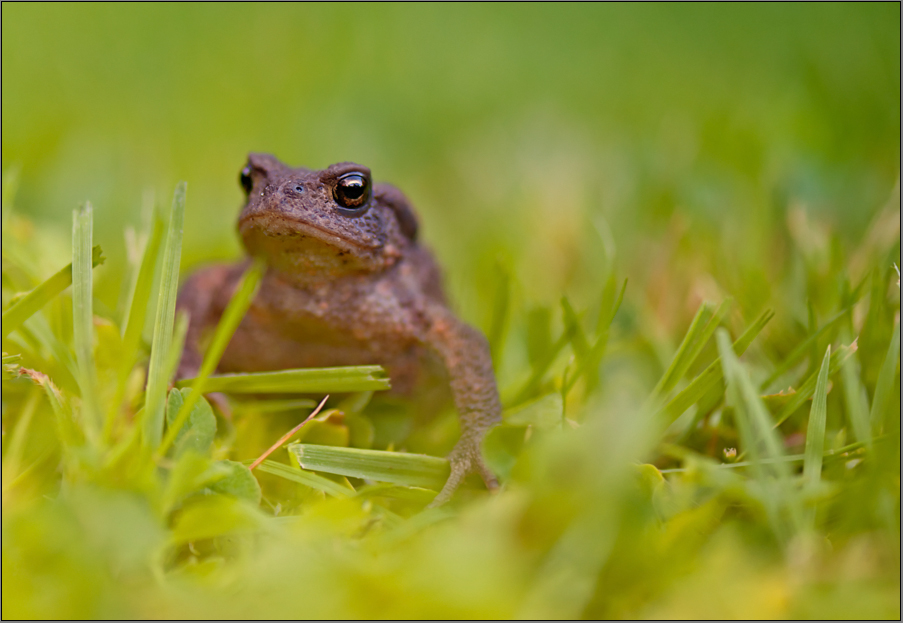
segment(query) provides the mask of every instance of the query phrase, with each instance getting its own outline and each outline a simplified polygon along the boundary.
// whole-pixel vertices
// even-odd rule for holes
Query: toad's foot
[[[427,508],[435,508],[447,502],[452,496],[468,474],[476,471],[482,478],[488,490],[497,490],[499,486],[497,478],[485,463],[481,451],[482,436],[474,438],[462,438],[448,457],[451,467],[451,473],[443,488]]]

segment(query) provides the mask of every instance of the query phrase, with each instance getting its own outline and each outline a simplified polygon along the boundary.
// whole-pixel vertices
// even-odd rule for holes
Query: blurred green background
[[[239,253],[233,225],[242,200],[236,177],[248,151],[272,152],[288,163],[318,168],[343,159],[368,164],[378,179],[395,183],[409,194],[421,212],[427,240],[436,247],[455,283],[502,252],[524,260],[523,269],[540,294],[557,294],[583,274],[572,240],[584,230],[586,212],[605,215],[621,257],[640,257],[639,241],[662,233],[676,211],[693,219],[694,233],[722,240],[716,252],[751,262],[790,200],[800,201],[853,240],[888,196],[898,174],[900,106],[899,6],[892,4],[507,6],[343,5],[109,5],[15,4],[3,6],[3,167],[21,168],[17,207],[43,224],[68,232],[70,209],[89,198],[97,208],[97,239],[114,258],[123,254],[122,225],[137,224],[143,190],[150,188],[166,203],[177,179],[190,182],[184,266]]]
[[[128,229],[140,227],[147,196],[167,207],[177,180],[189,182],[181,269],[242,256],[234,225],[243,199],[237,177],[249,151],[271,152],[288,164],[318,168],[352,159],[405,191],[421,214],[423,237],[440,258],[457,311],[489,334],[505,407],[531,397],[529,427],[506,423],[490,451],[509,460],[503,494],[465,491],[446,514],[421,513],[424,493],[399,487],[390,494],[331,499],[288,480],[262,475],[263,504],[200,494],[177,503],[160,492],[176,478],[164,468],[140,483],[104,467],[91,472],[63,452],[44,396],[25,379],[4,380],[4,615],[44,617],[337,617],[842,618],[899,617],[899,373],[889,344],[899,321],[899,288],[891,264],[900,260],[900,5],[896,3],[714,4],[2,4],[2,168],[18,188],[3,210],[18,250],[13,262],[4,248],[4,305],[71,260],[71,210],[87,199],[94,204],[94,239],[110,259],[95,271],[96,315],[121,323]],[[825,463],[821,490],[782,492],[751,470],[718,468],[748,450],[737,430],[741,405],[717,387],[686,412],[692,426],[665,429],[639,409],[674,355],[701,301],[736,300],[720,322],[736,338],[767,307],[777,313],[742,360],[761,394],[774,394],[817,373],[826,348],[859,344],[827,398],[826,452],[865,441],[850,423],[877,403],[881,374],[890,397],[871,414],[877,452]],[[251,414],[223,424],[207,460],[254,458],[298,420],[298,412]],[[630,281],[603,357],[569,394],[563,389],[590,340],[609,340],[603,317],[624,277]],[[450,411],[394,448],[442,454],[458,436]],[[65,356],[19,337],[3,344],[52,376],[65,368]],[[803,454],[811,401],[802,401],[778,431],[787,455]],[[143,363],[136,362],[132,393],[110,409],[126,432],[141,398]],[[98,369],[117,358],[118,325],[96,320]],[[66,294],[44,311],[63,351],[72,337]],[[681,392],[719,353],[710,341],[671,389]],[[786,509],[819,510],[812,531],[796,531]],[[8,470],[9,430],[30,432],[15,452],[21,472]],[[788,397],[767,395],[769,415],[779,413]],[[23,256],[36,265],[33,275],[15,263]],[[799,485],[799,455],[788,478]]]

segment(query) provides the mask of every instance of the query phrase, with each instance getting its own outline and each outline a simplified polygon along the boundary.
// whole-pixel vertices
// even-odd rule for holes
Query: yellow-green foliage
[[[4,3],[2,11],[3,168],[2,609],[3,618],[900,618],[900,480],[899,262],[900,9],[898,4],[743,5],[53,5]],[[242,199],[236,176],[248,151],[272,151],[288,163],[317,167],[352,159],[402,187],[420,210],[424,238],[439,255],[457,311],[489,336],[505,407],[504,422],[487,436],[483,451],[504,485],[492,496],[474,478],[447,506],[426,508],[449,470],[444,458],[459,434],[452,409],[415,420],[403,401],[383,397],[385,373],[375,366],[231,376],[210,374],[256,287],[260,266],[252,267],[210,345],[200,377],[170,386],[187,324],[172,311],[178,280],[199,263],[240,257],[233,224]],[[327,392],[327,407],[251,473],[247,466],[305,417]],[[205,389],[229,393],[234,417],[224,420],[200,395]]]

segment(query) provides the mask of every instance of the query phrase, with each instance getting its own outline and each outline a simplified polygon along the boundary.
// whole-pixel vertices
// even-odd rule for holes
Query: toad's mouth
[[[369,245],[357,239],[327,229],[312,223],[286,215],[265,215],[250,215],[240,222],[240,232],[246,235],[248,229],[252,229],[269,238],[312,238],[327,245],[346,250],[370,253],[378,249],[378,244]]]

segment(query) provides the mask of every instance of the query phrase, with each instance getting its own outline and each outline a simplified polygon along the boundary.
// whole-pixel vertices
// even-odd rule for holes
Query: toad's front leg
[[[446,484],[430,505],[437,506],[448,500],[469,472],[475,471],[480,474],[488,488],[493,489],[499,487],[497,479],[485,463],[481,451],[481,443],[488,429],[501,421],[501,407],[488,342],[482,333],[457,319],[452,313],[443,307],[436,307],[431,310],[432,321],[427,332],[427,345],[439,355],[447,370],[454,400],[461,424],[461,437],[449,457],[451,473]]]

